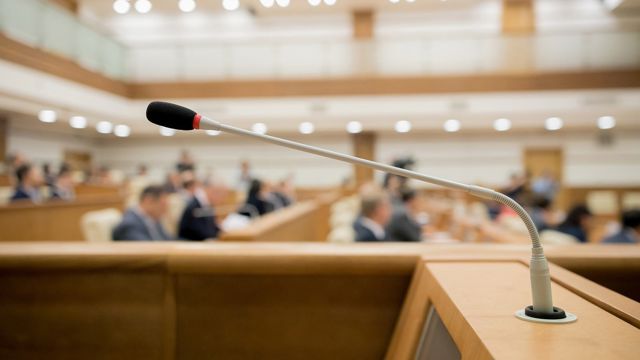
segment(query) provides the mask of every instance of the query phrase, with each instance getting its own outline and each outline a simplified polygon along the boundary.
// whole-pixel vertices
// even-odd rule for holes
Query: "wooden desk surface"
[[[558,325],[532,323],[518,319],[512,313],[530,303],[529,272],[526,266],[518,262],[500,263],[453,263],[430,263],[425,265],[429,275],[437,284],[436,293],[432,294],[433,303],[460,349],[464,357],[475,357],[469,351],[481,346],[486,349],[490,357],[498,359],[637,359],[640,352],[640,330],[619,319],[554,282],[552,288],[556,305],[577,315],[579,320],[575,323]],[[470,339],[468,334],[463,335],[457,326],[465,326],[464,321],[471,327],[476,339]],[[478,280],[470,283],[470,274]]]

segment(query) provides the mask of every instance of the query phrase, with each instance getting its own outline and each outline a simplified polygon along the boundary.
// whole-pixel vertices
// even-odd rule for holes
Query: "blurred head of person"
[[[247,196],[247,199],[260,199],[264,198],[265,192],[265,188],[264,184],[261,180],[257,179],[253,179],[250,184]]]
[[[623,212],[621,219],[622,225],[624,229],[628,229],[634,231],[638,235],[640,235],[640,209],[632,209]]]
[[[147,166],[143,164],[138,165],[137,174],[139,176],[146,176],[148,172]]]
[[[139,208],[149,217],[157,221],[161,220],[168,210],[168,192],[163,186],[151,185],[143,189],[139,199]]]
[[[560,226],[565,226],[578,227],[584,230],[590,229],[593,217],[591,212],[585,204],[579,204],[570,209],[565,220]]]
[[[42,175],[39,170],[30,164],[26,163],[19,166],[16,170],[16,176],[19,186],[26,188],[34,188],[43,185],[43,179]]]
[[[67,168],[62,168],[58,174],[58,175],[56,179],[56,186],[63,189],[68,190],[73,188],[74,187],[74,183],[73,178],[71,171]]]
[[[382,191],[370,191],[361,195],[361,215],[377,223],[382,226],[386,226],[390,219],[392,214],[392,208],[388,194]]]
[[[415,190],[406,188],[406,189],[401,190],[400,195],[402,202],[409,213],[415,214],[420,211],[418,198],[418,194]]]
[[[198,187],[198,183],[196,180],[192,179],[188,179],[182,183],[182,189],[188,193],[192,195],[195,194],[196,191]]]

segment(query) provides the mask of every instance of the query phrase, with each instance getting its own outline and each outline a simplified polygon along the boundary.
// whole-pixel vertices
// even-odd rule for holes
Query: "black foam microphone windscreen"
[[[146,111],[146,116],[148,120],[157,125],[178,130],[193,130],[194,117],[196,116],[196,112],[190,109],[174,104],[166,102],[154,101],[149,104]]]

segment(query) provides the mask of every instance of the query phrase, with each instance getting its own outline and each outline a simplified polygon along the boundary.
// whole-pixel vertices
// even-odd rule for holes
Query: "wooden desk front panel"
[[[81,226],[81,218],[86,212],[108,208],[116,208],[122,210],[125,201],[118,197],[96,197],[68,202],[54,202],[37,205],[31,204],[16,204],[0,207],[0,241],[84,241]]]

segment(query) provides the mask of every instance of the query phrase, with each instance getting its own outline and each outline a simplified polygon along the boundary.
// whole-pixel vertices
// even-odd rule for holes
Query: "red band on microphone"
[[[200,114],[196,114],[194,117],[193,122],[193,128],[196,129],[200,129],[200,124],[201,116]]]

